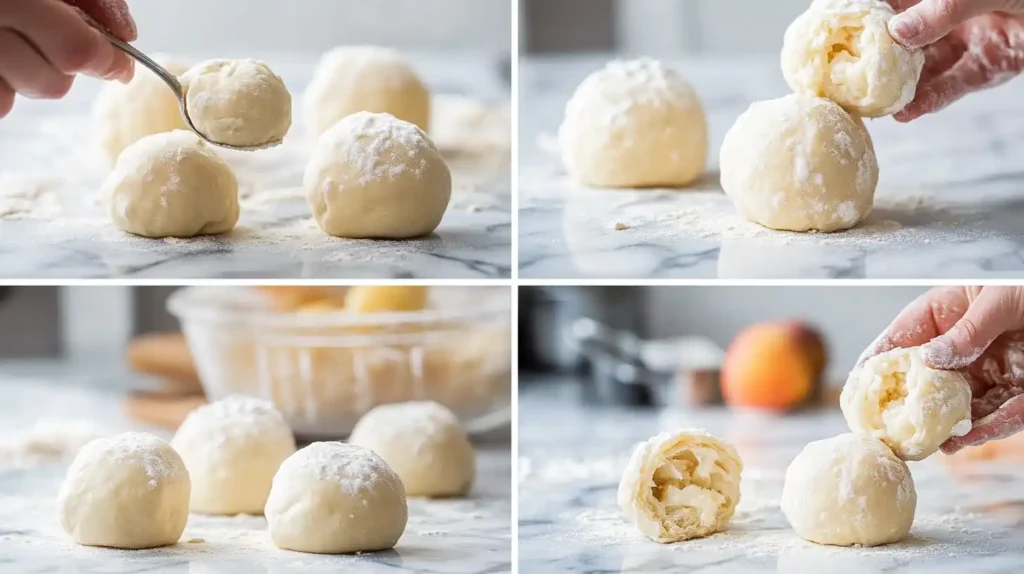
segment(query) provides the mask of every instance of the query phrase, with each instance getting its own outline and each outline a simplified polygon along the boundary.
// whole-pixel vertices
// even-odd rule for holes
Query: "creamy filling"
[[[728,480],[728,475],[718,462],[718,455],[712,449],[696,447],[676,454],[674,457],[664,460],[654,473],[651,495],[661,503],[665,519],[671,523],[698,522],[703,525],[715,524],[719,510],[728,502],[722,492]]]

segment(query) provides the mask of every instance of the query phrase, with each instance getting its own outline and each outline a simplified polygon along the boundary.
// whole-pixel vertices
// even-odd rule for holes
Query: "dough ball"
[[[905,462],[896,457],[886,445],[874,438],[849,433],[808,444],[787,468],[780,506],[789,523],[801,538],[815,543],[844,546],[856,545],[875,546],[899,541],[907,535],[914,519],[917,497],[911,473]]]
[[[352,286],[346,294],[344,307],[348,311],[358,313],[387,312],[413,312],[422,310],[427,307],[430,290],[427,286]]]
[[[178,429],[170,444],[180,454],[189,472],[192,483],[190,509],[194,512],[208,514],[262,514],[271,486],[271,482],[281,463],[295,451],[295,442],[289,426],[271,402],[253,397],[231,396],[201,407],[191,412]]]
[[[707,124],[704,110],[693,88],[682,75],[656,60],[641,59],[632,61],[615,61],[584,79],[566,106],[564,120],[559,131],[559,142],[564,165],[572,179],[581,184],[595,187],[622,188],[666,186],[681,186],[691,183],[701,175],[705,167],[708,150]]]
[[[475,474],[475,455],[467,436],[455,415],[442,405],[431,401],[418,401],[377,406],[362,417],[352,431],[349,442],[369,449],[381,456],[400,477],[409,496],[457,496],[466,494],[471,487]]]
[[[878,167],[872,141],[862,121],[849,115],[835,103],[825,99],[799,95],[790,95],[779,99],[755,103],[739,117],[726,136],[721,151],[721,184],[743,218],[772,229],[796,231],[834,231],[852,228],[870,213],[878,178]]]
[[[188,129],[174,93],[167,84],[144,66],[138,65],[133,79],[127,84],[107,81],[95,103],[93,113],[101,148],[110,163],[114,164],[123,150],[143,137],[154,134]],[[188,66],[164,56],[155,56],[155,60],[173,74],[182,75]]]
[[[898,112],[913,100],[925,60],[922,50],[908,50],[893,40],[888,31],[888,22],[896,13],[886,2],[879,0],[815,0],[808,9],[792,23],[785,34],[782,55],[782,69],[787,83],[796,93],[827,98],[836,102],[850,112],[865,117],[880,117]]]
[[[109,438],[96,439],[83,446],[72,463],[58,494],[58,515],[62,527],[77,544],[128,549],[140,549],[176,544],[185,528],[189,512],[190,478],[182,459],[168,443],[148,433],[128,432]]]
[[[643,534],[656,541],[666,543],[711,535],[725,527],[739,502],[742,462],[733,447],[702,431],[689,429],[662,433],[637,446],[622,476],[618,490],[618,503],[628,519],[632,521]]]
[[[343,118],[361,111],[386,113],[416,125],[425,132],[429,131],[431,110],[430,94],[427,88],[406,60],[396,50],[371,46],[338,47],[324,55],[315,71],[313,79],[307,90],[305,105],[310,128],[315,135],[321,135]]]
[[[451,193],[451,174],[440,154],[426,134],[414,125],[387,114],[359,112],[342,119],[320,137],[305,171],[304,186],[308,203],[321,229],[333,236],[349,238],[381,238],[398,239],[418,237],[429,234],[437,228],[448,206]]]
[[[272,541],[278,548],[321,554],[338,554],[391,549],[403,533],[407,522],[408,512],[404,488],[397,474],[376,454],[362,447],[336,442],[316,442],[298,451],[285,460],[275,477],[265,511]]]
[[[148,237],[186,237],[227,232],[235,226],[239,216],[238,183],[232,168],[212,150],[211,146],[190,132],[176,131],[146,136],[125,150],[104,183],[103,194],[109,198],[111,217],[116,227],[127,232]]]
[[[186,96],[187,109],[193,124],[198,131],[214,142],[243,147],[270,147],[281,143],[291,126],[291,96],[282,79],[273,72],[265,62],[250,59],[236,60],[217,59],[198,64],[182,75],[181,80]]]
[[[883,441],[901,460],[921,460],[936,452],[941,444],[950,437],[965,435],[971,428],[971,389],[962,375],[954,371],[935,370],[926,366],[921,358],[919,347],[897,349],[872,357],[851,373],[841,393],[840,406],[851,430]]]

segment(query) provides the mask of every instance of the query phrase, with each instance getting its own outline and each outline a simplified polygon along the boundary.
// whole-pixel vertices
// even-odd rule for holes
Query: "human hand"
[[[124,41],[136,40],[136,28],[124,0],[1,0],[0,5],[0,118],[6,117],[13,106],[16,93],[31,98],[55,99],[63,97],[69,91],[75,75],[79,73],[103,79],[129,81],[134,73],[134,64],[129,56],[113,46],[107,38],[85,21],[76,8],[86,13]]]
[[[871,357],[895,348],[921,346],[922,359],[931,369],[958,370],[965,376],[972,390],[972,430],[964,436],[951,438],[942,445],[942,452],[951,454],[967,446],[974,446],[1024,431],[1024,320],[1024,287],[941,287],[932,289],[908,305],[860,357],[858,366]]]
[[[897,42],[911,49],[924,48],[926,59],[915,98],[905,109],[893,116],[897,121],[906,122],[943,109],[968,94],[1003,84],[1024,72],[1024,0],[888,0],[899,14],[889,22],[889,32]]]

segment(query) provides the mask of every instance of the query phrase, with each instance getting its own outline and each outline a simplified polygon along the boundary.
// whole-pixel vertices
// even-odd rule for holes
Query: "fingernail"
[[[913,49],[920,47],[917,43],[917,39],[923,35],[925,30],[925,25],[923,19],[913,11],[907,11],[896,16],[889,21],[889,30],[890,34],[895,40],[906,48]]]

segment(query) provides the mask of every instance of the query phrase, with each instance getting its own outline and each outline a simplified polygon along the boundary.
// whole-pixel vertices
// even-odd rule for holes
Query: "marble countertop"
[[[237,228],[227,235],[181,240],[157,240],[131,236],[112,227],[98,192],[109,169],[97,146],[89,110],[102,83],[80,77],[68,97],[58,102],[19,99],[11,115],[0,122],[0,277],[27,278],[505,278],[511,274],[511,172],[508,150],[488,148],[487,153],[466,153],[473,134],[458,133],[462,111],[456,104],[443,107],[450,115],[435,118],[435,125],[452,120],[446,136],[452,145],[443,152],[453,172],[453,199],[438,231],[427,237],[408,241],[348,240],[326,236],[312,219],[300,187],[312,140],[305,127],[302,98],[320,54],[286,53],[226,55],[266,59],[293,90],[293,127],[283,146],[256,153],[221,151],[239,175],[242,215]],[[495,114],[507,114],[510,96],[503,55],[413,54],[409,57],[436,96],[462,96],[485,102]],[[193,62],[213,55],[181,57],[182,61]]]
[[[0,375],[0,506],[0,573],[25,574],[59,571],[86,573],[177,572],[192,574],[238,572],[352,572],[495,573],[511,571],[511,454],[508,436],[477,445],[477,479],[467,499],[433,500],[409,499],[410,515],[405,533],[393,550],[366,554],[334,556],[301,553],[277,549],[270,542],[262,516],[214,517],[192,515],[179,544],[170,547],[138,551],[117,550],[77,546],[68,539],[55,519],[55,499],[68,462],[4,465],[5,444],[40,420],[61,420],[78,428],[90,428],[89,421],[104,434],[135,428],[120,413],[119,393],[87,387],[53,385],[40,378],[43,371],[35,367],[36,375]]]
[[[968,278],[1024,277],[1024,77],[996,89],[972,95],[943,112],[903,126],[888,118],[868,122],[881,168],[874,213],[855,230],[830,234],[804,234],[774,231],[740,220],[718,182],[718,151],[727,130],[752,101],[776,98],[789,93],[775,57],[704,59],[673,62],[694,84],[708,112],[710,151],[706,176],[690,189],[633,191],[581,189],[570,183],[558,158],[556,135],[566,101],[580,81],[610,57],[526,58],[520,65],[519,270],[523,278],[866,278]]]
[[[610,572],[794,573],[825,572],[842,574],[892,572],[971,574],[1016,572],[1024,559],[1023,514],[1024,469],[1017,463],[942,463],[940,455],[911,465],[918,495],[917,513],[910,537],[900,543],[876,548],[846,548],[822,546],[801,540],[790,528],[778,506],[786,467],[807,442],[848,431],[838,410],[785,417],[711,409],[688,411],[629,410],[607,406],[584,406],[577,398],[578,386],[561,379],[538,380],[525,377],[520,382],[519,419],[519,567],[522,572],[538,573],[555,572],[605,573]],[[634,444],[664,430],[682,427],[704,428],[737,447],[744,464],[741,501],[728,529],[711,537],[665,545],[649,540],[624,519],[616,503],[616,487]]]

